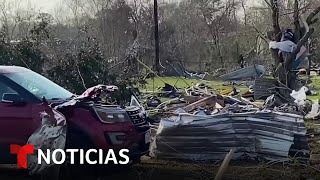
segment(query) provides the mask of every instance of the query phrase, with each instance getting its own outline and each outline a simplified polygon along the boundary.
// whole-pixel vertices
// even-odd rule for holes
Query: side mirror
[[[24,105],[25,103],[22,97],[19,95],[15,93],[4,93],[2,97],[2,102],[5,103],[16,105]]]

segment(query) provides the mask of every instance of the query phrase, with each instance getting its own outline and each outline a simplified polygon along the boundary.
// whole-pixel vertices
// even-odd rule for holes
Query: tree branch
[[[253,27],[258,34],[259,38],[260,36],[262,40],[263,39],[268,45],[269,41],[268,40],[258,28],[254,25],[253,26]]]
[[[311,12],[308,16],[306,20],[306,22],[309,24],[307,25],[311,25],[317,22],[318,20],[318,18],[314,18],[316,19],[313,18],[320,12],[320,6],[318,7]]]
[[[78,62],[76,62],[77,71],[80,78],[82,82],[82,84],[85,89],[87,89],[84,79],[80,71],[78,64]]]
[[[299,12],[303,11],[302,12],[302,13],[309,9],[311,5],[311,3],[308,4],[303,7],[299,8]],[[283,16],[293,14],[296,12],[294,11],[290,11],[292,12],[280,13],[280,16]]]
[[[273,27],[273,31],[270,35],[270,33],[268,33],[268,38],[269,36],[270,40],[279,42],[281,39],[281,31],[279,23],[279,15],[278,0],[270,0],[270,4],[272,5],[272,17]],[[281,57],[279,57],[278,52],[278,50],[271,50],[272,56],[275,62],[275,66],[277,66],[283,61]]]
[[[279,42],[281,38],[281,29],[279,23],[279,15],[278,0],[270,0],[270,4],[272,5],[272,17],[274,33],[275,37],[274,37],[275,39],[274,40]]]
[[[271,8],[272,8],[272,4],[271,6],[272,2],[271,4],[266,0],[264,0],[267,5]]]
[[[296,0],[294,2],[294,12],[293,17],[294,21],[295,33],[295,43],[296,43],[300,40],[301,36],[301,32],[299,20],[299,2],[300,1]]]

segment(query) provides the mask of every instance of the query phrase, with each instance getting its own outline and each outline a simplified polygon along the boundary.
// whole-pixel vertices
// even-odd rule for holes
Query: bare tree
[[[309,28],[310,25],[314,24],[317,20],[317,18],[314,18],[316,14],[318,14],[320,10],[320,7],[316,8],[309,15],[305,20],[301,14],[300,4],[300,0],[295,0],[294,5],[293,22],[295,31],[294,35],[297,46],[293,52],[288,56],[284,57],[278,55],[278,50],[273,49],[272,54],[275,61],[276,69],[275,75],[277,76],[282,83],[287,85],[293,89],[297,89],[296,77],[296,73],[291,71],[292,65],[297,55],[300,51],[301,47],[306,44],[308,40],[314,32],[314,28]],[[274,40],[280,42],[282,33],[279,22],[279,0],[270,0],[269,5],[271,6],[272,12],[273,31],[269,33],[269,39]],[[304,23],[302,28],[300,22]],[[304,32],[301,30],[304,29]]]

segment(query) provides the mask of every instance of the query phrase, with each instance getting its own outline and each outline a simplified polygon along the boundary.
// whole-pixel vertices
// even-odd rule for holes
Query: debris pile
[[[200,111],[194,114],[190,114],[180,110],[177,114],[169,118],[162,119],[157,132],[156,139],[151,147],[151,154],[159,158],[170,159],[207,160],[221,160],[231,149],[235,149],[234,159],[241,159],[245,158],[275,160],[288,158],[288,155],[295,155],[299,152],[301,156],[308,157],[308,147],[306,135],[306,130],[302,116],[293,114],[276,112],[268,110],[259,111],[253,111],[241,113],[226,112],[213,115],[208,115],[204,112]]]
[[[210,91],[210,88],[199,84],[185,89],[185,95],[170,100],[157,106],[163,114],[150,149],[151,156],[162,159],[201,160],[222,160],[231,149],[234,149],[233,159],[278,160],[286,160],[292,157],[299,158],[305,160],[310,157],[308,141],[304,118],[313,119],[320,116],[320,108],[318,102],[312,102],[307,99],[308,88],[304,86],[298,91],[292,90],[273,79],[265,78],[261,78],[260,74],[245,94],[240,95],[235,87],[228,91],[223,91],[219,94]]]

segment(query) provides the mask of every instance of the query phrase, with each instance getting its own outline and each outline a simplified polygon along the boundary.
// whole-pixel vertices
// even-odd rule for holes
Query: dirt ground
[[[148,157],[143,157],[141,163],[135,165],[129,168],[119,170],[101,169],[100,171],[85,169],[77,174],[78,176],[69,177],[66,180],[117,180],[125,179],[126,180],[164,180],[168,179],[179,180],[213,180],[222,162],[200,163],[190,163],[173,161],[159,160],[152,159]],[[289,163],[277,162],[270,163],[264,162],[231,162],[224,176],[224,179],[229,180],[289,180],[320,180],[320,157],[318,162],[304,162],[304,163],[293,160]],[[317,122],[308,122],[308,132],[310,149],[312,154],[320,154],[320,129],[318,126]],[[26,172],[18,171],[11,167],[10,169],[6,169],[0,166],[0,180],[38,180],[38,179],[29,177]]]
[[[69,179],[88,180],[119,180],[123,179],[138,180],[163,180],[167,179],[182,180],[206,180],[213,179],[220,166],[220,162],[216,162],[211,164],[199,164],[185,163],[170,161],[150,160],[137,164],[129,169],[125,170],[111,172],[107,170],[103,172],[103,171],[82,175]],[[284,180],[291,179],[289,180],[314,179],[320,179],[319,165],[310,165],[295,163],[288,164],[284,163],[270,164],[258,163],[231,162],[223,179],[230,180],[246,180],[250,179],[257,180],[272,180],[277,179]],[[13,170],[8,170],[2,169],[0,172],[0,179],[3,180],[34,180],[24,172]]]
[[[213,180],[222,162],[200,163],[190,163],[173,161],[159,160],[152,159],[148,157],[143,157],[141,163],[135,165],[129,168],[119,170],[101,169],[100,171],[85,169],[77,174],[78,176],[70,177],[64,180],[114,180],[128,179],[133,180],[164,180],[168,179],[179,180]],[[229,180],[289,180],[320,180],[320,160],[311,164],[306,162],[302,163],[294,160],[289,163],[277,162],[279,163],[255,162],[231,162],[224,176],[224,179]],[[320,154],[320,129],[317,125],[318,122],[308,122],[308,132],[310,149],[312,154]],[[0,180],[39,180],[39,178],[33,178],[28,176],[26,172],[17,171],[14,166],[9,169],[0,166]]]

